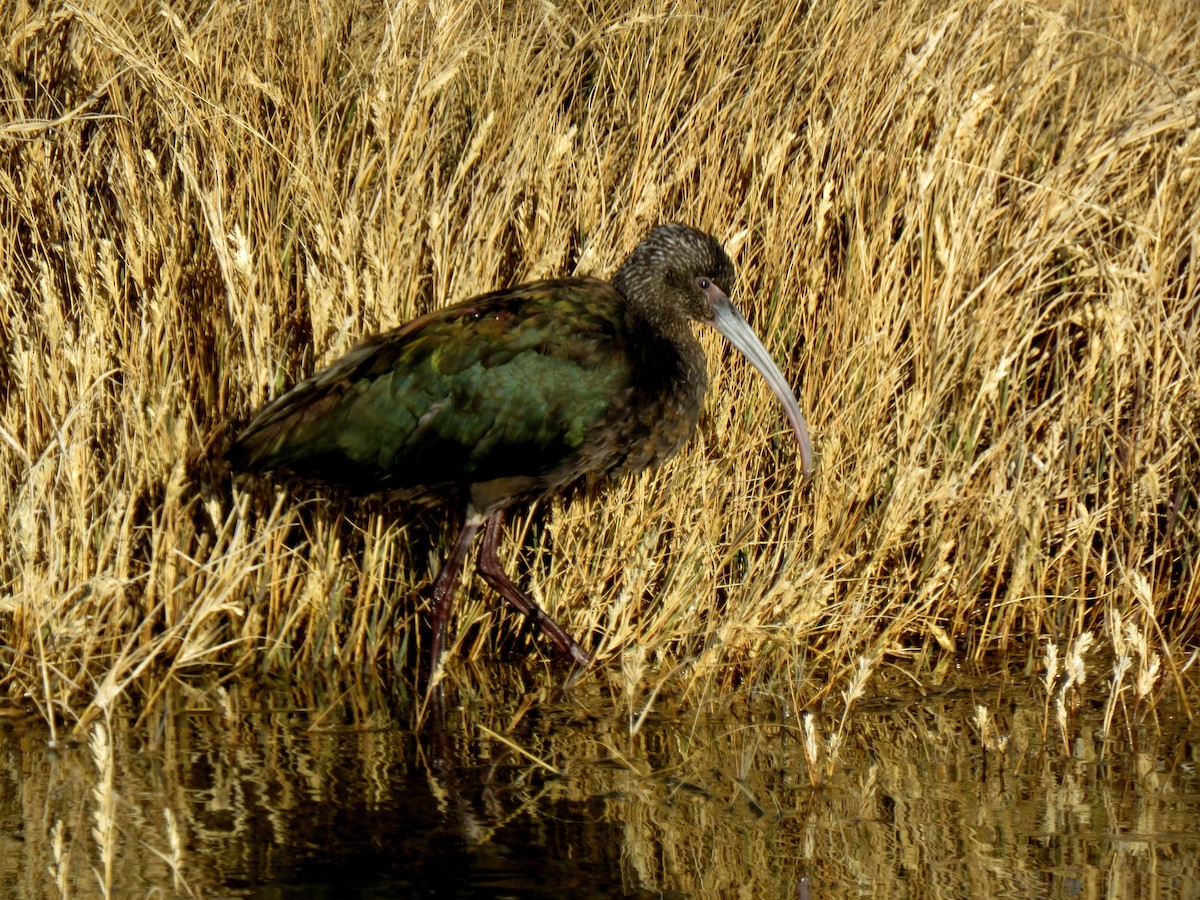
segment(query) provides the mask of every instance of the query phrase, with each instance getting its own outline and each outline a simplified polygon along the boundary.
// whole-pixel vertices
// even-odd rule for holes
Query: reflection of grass
[[[93,817],[94,823],[91,833],[98,855],[98,864],[94,869],[102,895],[106,897],[111,896],[114,872],[113,868],[116,846],[116,834],[115,799],[113,787],[115,770],[112,752],[111,736],[104,725],[97,724],[92,731],[89,743],[92,758],[97,770],[97,780],[92,792],[94,803]]]
[[[12,841],[0,859],[0,877],[23,896],[96,896],[100,886],[115,896],[227,896],[251,879],[278,880],[302,890],[306,873],[329,876],[320,864],[336,860],[339,879],[430,871],[432,858],[475,859],[477,878],[496,874],[485,863],[510,858],[532,883],[555,884],[558,871],[591,873],[588,889],[601,889],[616,869],[631,896],[639,889],[678,896],[792,896],[800,879],[822,886],[821,896],[1040,896],[1051,892],[1032,888],[1065,870],[1134,897],[1149,883],[1171,883],[1179,896],[1193,896],[1200,881],[1193,845],[1197,777],[1185,748],[1195,740],[1173,703],[1165,703],[1162,732],[1148,720],[1106,740],[1099,706],[1081,704],[1070,755],[1053,730],[1043,739],[1036,687],[1024,679],[922,697],[909,679],[872,675],[873,692],[852,715],[837,768],[815,788],[795,718],[780,717],[774,704],[741,691],[715,717],[697,716],[666,699],[635,735],[599,680],[581,685],[563,704],[540,703],[530,716],[521,677],[504,669],[491,682],[490,702],[452,711],[448,732],[407,733],[378,685],[302,684],[271,694],[245,681],[231,686],[220,714],[194,713],[186,691],[169,689],[146,731],[102,721],[88,744],[48,755],[35,735],[1,734],[0,782],[20,789],[0,791],[0,815],[50,839]],[[115,818],[107,857],[97,834],[102,809]],[[973,726],[980,703],[990,708],[991,740]],[[837,711],[817,722],[822,732],[836,727]]]
[[[797,386],[817,439],[820,462],[813,486],[798,490],[796,457],[773,397],[714,339],[709,412],[695,441],[667,468],[593,497],[513,516],[507,564],[548,609],[603,654],[632,643],[646,650],[648,680],[673,665],[686,697],[712,699],[736,684],[758,685],[808,709],[867,657],[924,679],[996,651],[1021,654],[1033,668],[1048,641],[1064,646],[1088,631],[1119,655],[1127,625],[1152,642],[1165,684],[1177,685],[1200,618],[1196,348],[1200,303],[1194,240],[1200,229],[1194,12],[1187,2],[1113,16],[1099,0],[1063,14],[1026,6],[901,3],[748,4],[715,19],[683,6],[591,9],[519,4],[501,15],[465,3],[400,11],[349,2],[312,10],[280,1],[254,17],[235,4],[175,13],[41,4],[10,25],[0,74],[8,100],[0,130],[0,417],[0,620],[9,698],[30,697],[44,716],[82,725],[128,701],[144,716],[168,684],[188,678],[206,688],[240,670],[320,677],[334,669],[413,671],[425,588],[445,540],[428,522],[380,502],[353,508],[256,483],[233,488],[217,458],[231,428],[267,397],[350,347],[360,335],[491,286],[568,271],[608,273],[653,222],[681,218],[721,234],[740,265],[742,307]],[[464,593],[454,629],[457,660],[487,661],[499,640],[497,602],[475,588]]]

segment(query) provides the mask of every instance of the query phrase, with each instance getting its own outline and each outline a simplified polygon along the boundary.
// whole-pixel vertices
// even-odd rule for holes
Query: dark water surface
[[[643,706],[595,680],[554,701],[536,692],[462,699],[414,733],[398,699],[354,689],[323,698],[299,687],[277,692],[239,685],[217,695],[173,696],[145,722],[113,721],[83,741],[52,746],[41,720],[13,718],[0,724],[0,897],[98,896],[106,884],[114,896],[293,897],[1200,897],[1200,731],[1179,711],[1118,709],[1105,742],[1102,699],[1073,711],[1064,737],[1031,687],[1026,693],[961,687],[934,695],[904,688],[869,690],[847,718],[835,765],[829,766],[828,742],[842,720],[836,698],[813,718],[816,766],[810,766],[800,721],[768,695],[731,700],[720,717],[691,715],[661,699],[634,735],[631,725]],[[987,749],[976,716],[978,705],[989,707],[993,727]]]

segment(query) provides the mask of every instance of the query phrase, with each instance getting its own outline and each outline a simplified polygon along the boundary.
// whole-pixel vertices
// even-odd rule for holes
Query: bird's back
[[[673,453],[693,429],[704,389],[703,357],[698,346],[682,348],[655,335],[653,329],[632,312],[621,295],[606,282],[586,279],[540,282],[481,296],[427,315],[366,342],[264,408],[235,442],[228,455],[238,468],[285,471],[309,480],[342,485],[364,492],[391,491],[421,500],[467,493],[477,506],[498,508],[517,498],[551,492],[590,472],[602,475],[645,466]],[[697,361],[700,368],[698,389],[680,384],[695,380]]]

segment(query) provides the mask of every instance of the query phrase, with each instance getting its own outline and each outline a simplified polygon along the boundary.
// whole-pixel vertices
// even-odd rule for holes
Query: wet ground
[[[807,751],[802,721],[768,694],[729,700],[721,715],[702,716],[662,699],[637,728],[640,707],[595,680],[557,699],[535,689],[461,699],[413,733],[401,699],[380,692],[236,686],[215,695],[175,693],[142,722],[119,720],[53,748],[41,720],[17,717],[0,723],[0,896],[97,896],[106,885],[115,896],[344,897],[1200,897],[1200,731],[1179,711],[1118,709],[1103,740],[1103,698],[1078,704],[1062,734],[1037,698],[1037,689],[992,691],[962,685],[932,693],[901,685],[867,692],[841,726],[840,709],[817,710]],[[841,727],[842,743],[831,763],[828,744]],[[978,706],[989,707],[990,724],[981,730]]]

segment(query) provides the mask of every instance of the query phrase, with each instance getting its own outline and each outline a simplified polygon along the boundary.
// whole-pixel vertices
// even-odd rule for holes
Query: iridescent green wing
[[[452,483],[463,484],[513,476],[539,476],[568,464],[628,396],[634,376],[628,349],[628,314],[621,296],[609,285],[592,279],[536,283],[487,295],[429,314],[361,345],[263,410],[236,442],[231,457],[246,468],[287,470],[312,478],[367,489],[411,488]]]

